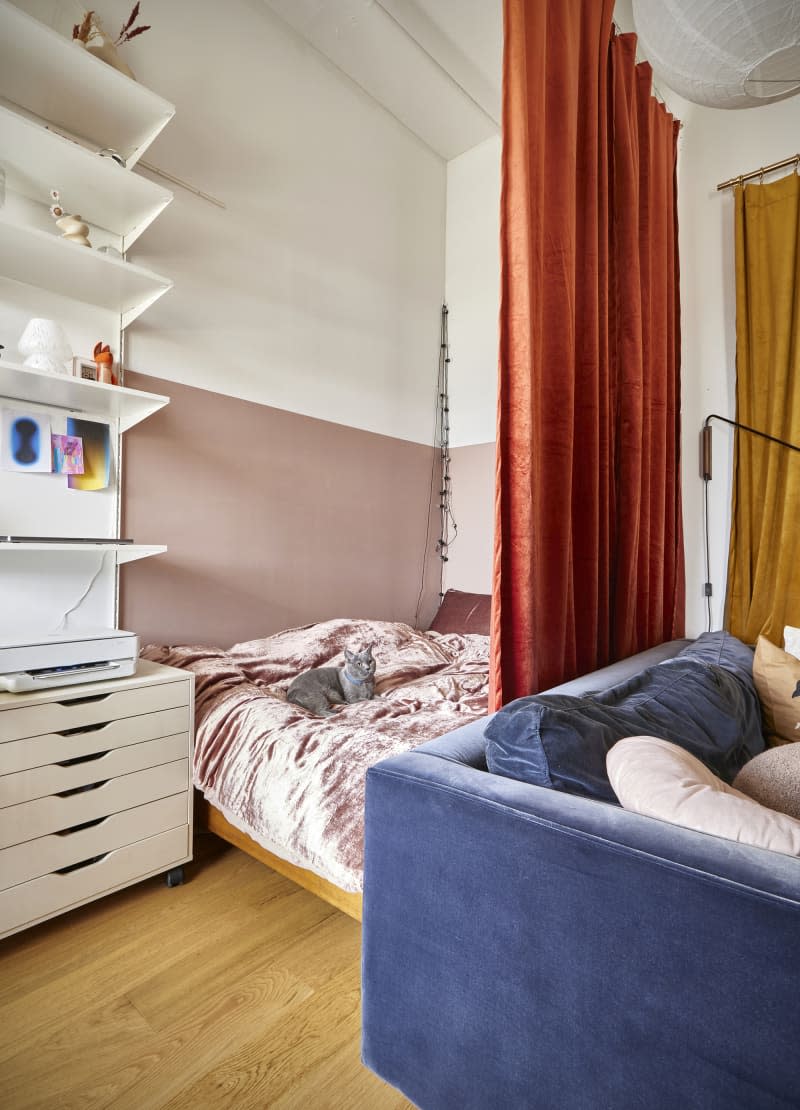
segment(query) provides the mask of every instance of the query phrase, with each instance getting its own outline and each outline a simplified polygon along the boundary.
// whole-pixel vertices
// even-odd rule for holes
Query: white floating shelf
[[[71,413],[101,418],[105,420],[119,422],[119,431],[123,432],[150,416],[169,403],[169,397],[123,387],[89,381],[67,375],[56,375],[0,360],[0,398],[41,405],[66,410]]]
[[[172,281],[143,268],[68,241],[53,233],[0,220],[0,256],[3,276],[119,313],[123,329],[136,319],[143,311],[172,287]]]
[[[123,238],[126,250],[172,200],[172,193],[148,180],[120,167],[109,158],[104,158],[46,128],[41,124],[0,105],[0,149],[8,188],[44,205],[50,205],[50,190],[57,187],[69,211],[79,212],[84,220]]]
[[[89,543],[64,541],[51,543],[21,542],[14,543],[0,542],[0,552],[24,552],[39,553],[68,551],[73,552],[78,551],[90,553],[116,552],[118,565],[167,552],[167,547],[162,545],[121,544],[112,542],[102,543]]]
[[[174,115],[175,107],[153,92],[127,77],[6,0],[0,0],[0,97],[54,124],[98,149],[113,148],[132,166]]]

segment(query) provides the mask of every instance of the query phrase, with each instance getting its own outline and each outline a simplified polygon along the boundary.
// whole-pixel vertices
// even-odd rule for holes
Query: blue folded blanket
[[[752,679],[753,650],[726,632],[707,633],[675,656],[602,693],[584,697],[542,694],[518,699],[499,710],[486,729],[488,767],[491,772],[550,788],[616,803],[605,769],[606,754],[616,741],[628,736],[650,735],[669,740],[688,750],[729,784],[747,761],[764,749],[759,701]]]

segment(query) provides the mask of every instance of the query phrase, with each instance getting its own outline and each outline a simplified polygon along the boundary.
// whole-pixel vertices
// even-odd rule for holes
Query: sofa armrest
[[[728,1110],[792,1105],[800,1089],[799,1018],[793,947],[800,923],[800,860],[675,827],[596,802],[504,779],[434,752],[419,750],[378,763],[367,775],[363,941],[363,1056],[366,1063],[426,1110],[550,1107]]]

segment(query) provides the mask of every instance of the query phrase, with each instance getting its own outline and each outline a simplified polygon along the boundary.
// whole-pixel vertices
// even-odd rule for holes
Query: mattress
[[[417,746],[487,713],[489,637],[477,634],[422,632],[402,623],[337,619],[238,644],[227,650],[194,646],[148,646],[142,654],[155,661],[191,670],[196,674],[196,733],[193,772],[195,786],[229,821],[271,852],[353,893],[362,887],[364,789],[367,769],[375,762]],[[359,650],[371,644],[377,664],[375,698],[340,707],[335,716],[322,718],[286,701],[285,691],[298,674],[314,666],[344,666],[344,648]]]

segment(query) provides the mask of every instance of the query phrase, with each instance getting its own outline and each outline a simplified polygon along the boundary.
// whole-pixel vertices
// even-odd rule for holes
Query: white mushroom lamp
[[[68,363],[72,356],[72,352],[63,328],[55,321],[43,318],[31,318],[18,342],[18,349],[24,357],[24,366],[57,374],[68,374]]]

